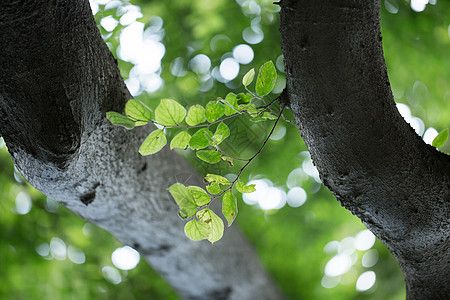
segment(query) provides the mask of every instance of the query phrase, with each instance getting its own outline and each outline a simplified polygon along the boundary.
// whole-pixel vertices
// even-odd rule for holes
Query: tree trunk
[[[331,190],[342,205],[358,216],[375,235],[389,247],[399,263],[405,276],[408,299],[445,299],[450,295],[449,248],[450,157],[427,145],[403,119],[396,108],[391,91],[382,49],[379,12],[380,1],[350,0],[346,1],[326,0],[317,1],[297,0],[282,0],[280,29],[286,69],[288,98],[303,138],[325,185]]]
[[[0,5],[0,43],[2,50],[0,57],[0,130],[16,165],[26,179],[41,192],[59,201],[84,218],[106,229],[123,242],[136,248],[146,259],[174,288],[179,295],[186,299],[282,299],[281,294],[263,270],[253,249],[234,225],[226,231],[223,240],[213,245],[206,242],[193,242],[184,237],[184,222],[177,217],[177,206],[169,197],[166,187],[179,180],[201,185],[201,177],[177,154],[166,149],[156,155],[144,158],[136,152],[150,129],[142,127],[129,132],[109,124],[104,117],[107,110],[121,111],[130,95],[119,73],[116,62],[100,35],[93,18],[88,1],[38,0],[29,1],[3,0]]]

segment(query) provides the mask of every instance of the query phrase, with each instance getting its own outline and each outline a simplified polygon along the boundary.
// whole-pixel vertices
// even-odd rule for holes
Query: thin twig
[[[223,191],[215,197],[219,197],[226,193],[227,191],[231,191],[232,188],[237,181],[244,170],[262,151],[273,133],[276,126],[281,117],[283,112],[286,105],[286,103],[283,103],[283,106],[269,134],[259,149],[252,157],[248,159],[247,163],[243,166],[237,174],[237,175],[234,181],[232,181],[230,187]]]

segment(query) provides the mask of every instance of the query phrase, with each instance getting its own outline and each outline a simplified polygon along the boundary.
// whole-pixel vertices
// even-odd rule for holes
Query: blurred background
[[[403,277],[392,255],[358,220],[342,207],[322,184],[297,129],[288,123],[280,122],[261,155],[245,171],[242,179],[256,184],[257,191],[239,200],[239,213],[235,224],[241,228],[255,247],[263,263],[289,299],[405,299]],[[132,95],[154,109],[161,98],[172,98],[185,105],[205,102],[224,96],[231,91],[238,93],[244,91],[241,81],[243,75],[252,68],[258,69],[265,61],[272,60],[277,67],[278,77],[276,86],[269,98],[273,99],[284,89],[285,79],[278,27],[278,6],[267,0],[216,0],[124,1],[91,0],[91,7],[102,36],[119,62],[121,73]],[[105,231],[87,222],[29,186],[15,169],[4,143],[0,139],[0,299],[179,299],[173,291],[132,248],[122,244]],[[381,18],[385,56],[392,87],[399,110],[405,119],[427,143],[450,124],[450,2],[442,0],[382,0]],[[273,122],[251,123],[245,117],[226,121],[233,133],[224,150],[242,157],[249,157],[257,151]],[[225,163],[214,167],[204,165],[193,159],[192,152],[181,153],[202,173],[214,171],[229,177],[241,167],[228,168]],[[448,142],[441,150],[450,152],[450,146]]]

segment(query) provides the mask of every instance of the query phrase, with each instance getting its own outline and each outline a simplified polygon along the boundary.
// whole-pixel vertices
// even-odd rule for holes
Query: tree
[[[30,3],[20,12],[3,3],[1,27],[12,34],[2,36],[2,44],[7,45],[1,64],[3,68],[1,102],[2,132],[17,166],[28,180],[40,190],[58,199],[64,199],[67,206],[86,218],[108,229],[125,242],[135,246],[147,257],[151,264],[171,281],[185,297],[198,296],[196,287],[177,278],[201,273],[189,267],[193,274],[167,268],[180,258],[176,239],[183,231],[172,226],[176,221],[173,205],[157,200],[171,176],[190,168],[180,159],[167,151],[159,157],[145,160],[132,151],[146,133],[142,129],[128,136],[104,122],[105,111],[123,109],[124,101],[130,97],[118,74],[114,61],[98,35],[86,4],[75,7],[67,4],[44,14],[36,14],[24,24],[22,19],[11,15],[42,9],[42,3]],[[283,0],[280,23],[287,74],[287,100],[292,108],[305,141],[321,174],[323,182],[334,192],[341,203],[362,219],[371,230],[390,247],[403,269],[410,299],[435,298],[446,294],[446,265],[438,262],[448,260],[448,250],[444,248],[448,235],[448,157],[425,145],[404,122],[394,108],[383,60],[379,28],[379,3],[364,4],[352,2],[350,7],[337,8],[326,1],[319,5]],[[269,281],[258,268],[253,289]],[[217,262],[216,256],[230,247],[208,251],[207,262]],[[209,296],[227,294],[229,289],[212,285]],[[123,191],[137,199],[146,199],[148,192],[156,197],[149,202],[123,199]],[[404,173],[415,169],[416,181],[404,183]],[[56,21],[65,9],[70,10],[66,23]],[[192,244],[192,256],[203,249],[199,244]],[[230,282],[240,281],[234,274],[243,274],[238,270],[233,270]],[[243,249],[241,257],[253,257],[252,251]],[[215,265],[221,274],[228,262]],[[228,235],[241,240],[238,233],[230,231]],[[12,26],[12,22],[20,22],[21,31]],[[40,28],[52,28],[42,37]],[[156,228],[144,234],[139,228]],[[124,230],[121,224],[130,224],[131,230]],[[168,160],[175,163],[167,166],[161,162]],[[433,269],[431,276],[423,265]],[[418,243],[432,240],[433,245]],[[204,262],[192,265],[207,267]],[[62,38],[54,40],[57,31]],[[135,170],[142,170],[139,178]],[[354,30],[360,33],[355,39]],[[420,212],[418,219],[411,219]]]

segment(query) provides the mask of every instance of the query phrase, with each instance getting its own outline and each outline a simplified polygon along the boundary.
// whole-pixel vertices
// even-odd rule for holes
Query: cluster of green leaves
[[[192,240],[208,239],[212,244],[223,236],[224,225],[222,221],[209,207],[210,203],[217,198],[222,198],[222,213],[230,226],[233,222],[237,214],[237,199],[233,192],[233,187],[239,193],[250,193],[255,191],[254,185],[246,185],[238,180],[243,170],[256,156],[262,149],[250,159],[234,158],[226,154],[219,146],[231,133],[224,120],[240,115],[248,115],[251,121],[256,122],[267,120],[278,120],[282,112],[277,116],[271,111],[270,106],[273,102],[267,105],[263,98],[270,93],[275,85],[277,75],[275,67],[272,61],[267,61],[259,70],[255,86],[255,94],[247,88],[254,80],[256,70],[252,69],[243,77],[242,81],[247,93],[228,93],[225,98],[218,98],[207,103],[205,107],[199,104],[192,105],[188,109],[173,99],[162,99],[154,111],[139,101],[132,99],[127,102],[125,108],[125,115],[114,112],[107,112],[107,117],[112,124],[122,126],[128,129],[149,124],[158,125],[158,129],[153,130],[146,138],[138,150],[141,155],[150,155],[159,152],[168,142],[166,131],[173,129],[185,129],[174,136],[170,142],[170,149],[190,149],[196,152],[196,156],[201,160],[210,164],[215,164],[225,160],[232,167],[235,160],[247,162],[238,173],[235,180],[231,182],[224,177],[216,174],[208,174],[204,179],[206,186],[206,190],[197,186],[185,186],[180,183],[175,183],[168,189],[180,209],[179,216],[188,221],[185,227],[185,233]],[[211,126],[216,124],[215,131],[211,131]],[[257,101],[263,104],[257,108]],[[262,147],[267,143],[268,136]],[[197,130],[191,135],[193,129]]]

